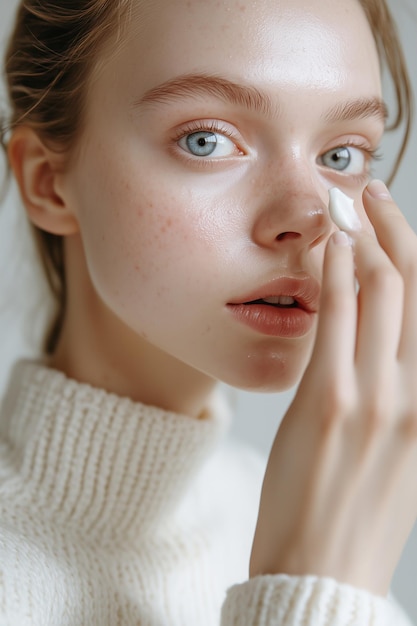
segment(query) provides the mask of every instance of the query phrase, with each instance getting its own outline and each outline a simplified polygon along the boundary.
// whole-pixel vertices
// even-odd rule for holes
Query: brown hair
[[[112,37],[119,35],[131,9],[132,0],[73,0],[69,2],[53,0],[23,0],[18,9],[15,25],[6,51],[5,62],[6,81],[12,111],[9,123],[1,125],[1,143],[7,151],[6,134],[22,124],[30,125],[46,143],[64,153],[72,147],[82,130],[83,110],[86,93],[85,85],[97,59],[98,50]],[[57,306],[55,317],[46,335],[43,348],[47,354],[53,353],[60,334],[66,308],[66,278],[62,237],[42,230],[30,224],[46,278]]]
[[[396,26],[385,0],[359,0],[365,13],[371,28],[377,47],[382,67],[387,69],[392,79],[395,91],[397,106],[397,110],[394,119],[386,129],[388,131],[398,130],[404,123],[404,131],[402,143],[391,173],[387,182],[391,185],[397,173],[408,144],[410,136],[414,110],[413,93],[405,59]]]
[[[5,65],[8,92],[12,110],[10,122],[1,127],[1,142],[6,149],[6,133],[23,124],[28,124],[49,144],[63,151],[69,150],[74,144],[82,129],[83,112],[88,78],[98,57],[99,48],[112,37],[120,33],[132,8],[132,0],[73,0],[69,3],[62,0],[23,0],[18,11],[15,26],[6,52]],[[404,124],[404,139],[390,178],[390,183],[396,174],[409,139],[412,115],[412,92],[404,58],[395,25],[384,0],[360,0],[373,32],[382,65],[388,69],[393,81],[398,105],[395,118],[388,130],[396,129]],[[62,237],[41,230],[31,225],[48,282],[57,304],[57,311],[44,341],[44,351],[48,354],[53,353],[60,334],[66,307],[66,280]]]

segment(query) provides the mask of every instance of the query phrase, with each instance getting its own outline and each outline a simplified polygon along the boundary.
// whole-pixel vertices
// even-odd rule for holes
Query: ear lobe
[[[23,126],[16,129],[9,141],[8,150],[9,161],[17,181],[21,196],[31,222],[43,230],[58,235],[72,235],[79,231],[79,227],[77,219],[58,190],[57,177],[61,172],[59,168],[63,157],[46,147],[38,135],[29,127]]]

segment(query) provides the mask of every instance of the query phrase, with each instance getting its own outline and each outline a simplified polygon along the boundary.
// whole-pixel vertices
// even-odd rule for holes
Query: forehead
[[[339,2],[332,0],[133,0],[133,8],[123,43],[116,54],[109,47],[108,58],[114,76],[129,76],[128,80],[140,80],[143,92],[177,75],[199,73],[218,74],[266,88],[321,90],[331,92],[341,89],[353,89],[366,95],[380,91],[380,75],[378,55],[370,27],[358,0],[346,0]]]

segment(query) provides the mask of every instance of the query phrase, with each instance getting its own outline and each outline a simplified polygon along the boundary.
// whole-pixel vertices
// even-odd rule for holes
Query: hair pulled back
[[[133,0],[22,0],[6,53],[5,63],[6,81],[11,109],[10,120],[1,127],[1,141],[5,149],[7,133],[21,125],[28,125],[40,135],[44,142],[57,150],[69,151],[82,131],[83,113],[89,76],[97,60],[100,48],[112,38],[119,39],[132,9]],[[404,138],[390,181],[394,178],[405,150],[410,132],[412,113],[412,92],[404,58],[396,29],[385,0],[360,0],[373,32],[382,66],[387,68],[394,84],[397,103],[396,115],[388,130],[394,130],[404,125]],[[31,224],[47,280],[57,305],[56,314],[46,335],[43,350],[48,354],[53,353],[61,330],[66,308],[66,280],[62,237],[41,230]]]
[[[66,152],[71,149],[82,130],[83,114],[89,76],[97,60],[99,49],[112,38],[122,37],[123,27],[130,13],[133,0],[22,0],[16,15],[15,26],[10,38],[5,57],[5,73],[11,111],[10,120],[1,124],[1,144],[7,150],[7,133],[21,125],[27,125],[37,132],[46,144],[58,151]],[[54,351],[63,322],[66,305],[66,280],[62,237],[42,230],[30,223],[46,278],[56,303],[56,315],[46,335],[43,348],[45,353],[50,354]]]
[[[394,131],[404,125],[404,131],[402,143],[388,181],[390,185],[397,173],[408,144],[412,126],[414,105],[413,98],[413,93],[406,63],[396,25],[385,0],[359,0],[365,13],[371,28],[376,44],[382,68],[386,68],[391,77],[395,92],[397,107],[395,118],[385,130]]]

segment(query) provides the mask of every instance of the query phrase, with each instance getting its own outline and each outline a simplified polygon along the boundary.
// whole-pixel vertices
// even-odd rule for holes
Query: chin
[[[267,377],[262,379],[261,380],[258,376],[256,380],[247,380],[240,384],[227,383],[230,385],[238,389],[249,392],[268,393],[276,393],[288,391],[299,383],[301,379],[301,375],[294,375],[292,376],[287,376],[279,378],[275,378],[271,379]]]
[[[308,362],[308,357],[298,360],[282,358],[282,356],[272,355],[269,359],[252,357],[248,357],[245,370],[240,369],[234,371],[233,377],[227,376],[222,378],[223,382],[233,387],[246,391],[264,393],[284,392],[298,384],[301,379]]]

